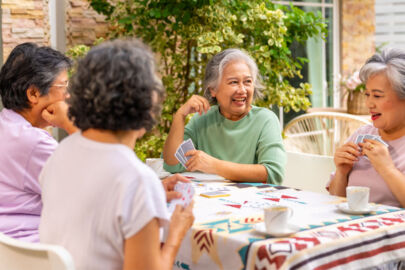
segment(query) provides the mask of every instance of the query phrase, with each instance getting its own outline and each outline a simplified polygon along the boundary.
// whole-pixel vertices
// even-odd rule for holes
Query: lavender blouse
[[[44,130],[33,126],[19,114],[10,109],[3,109],[0,113],[0,231],[8,236],[27,241],[34,242],[39,242],[38,229],[40,216],[42,208],[41,195],[41,191],[38,180],[39,173],[49,156],[53,153],[57,146],[57,142]]]

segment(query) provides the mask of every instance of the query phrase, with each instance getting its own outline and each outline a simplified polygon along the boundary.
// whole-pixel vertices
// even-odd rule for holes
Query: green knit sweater
[[[232,121],[227,119],[220,114],[218,106],[212,106],[210,110],[204,115],[195,114],[185,128],[184,140],[191,138],[196,149],[201,150],[210,155],[218,159],[243,164],[260,164],[266,167],[268,174],[267,182],[273,184],[280,184],[284,175],[284,169],[286,162],[286,156],[282,140],[279,122],[275,114],[270,110],[263,108],[254,106],[245,117],[237,121]],[[185,169],[180,163],[174,166],[170,166],[165,163],[163,168],[172,173],[185,171]]]

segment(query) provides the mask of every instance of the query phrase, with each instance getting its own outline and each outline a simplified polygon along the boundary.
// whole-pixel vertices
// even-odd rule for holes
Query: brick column
[[[7,57],[13,48],[17,45],[24,42],[33,42],[40,45],[49,45],[49,29],[48,6],[48,0],[2,0],[2,26],[3,48],[3,56],[4,62],[7,58]]]
[[[375,50],[374,38],[375,30],[375,12],[374,8],[375,0],[342,0],[341,19],[341,63],[342,75],[349,75],[354,71],[360,69],[367,59],[374,54]]]
[[[67,9],[67,19],[66,23],[67,31],[67,48],[77,45],[82,44],[88,45],[92,45],[95,40],[100,37],[106,37],[108,33],[108,27],[104,16],[99,14],[93,10],[90,6],[89,2],[84,0],[68,0]]]

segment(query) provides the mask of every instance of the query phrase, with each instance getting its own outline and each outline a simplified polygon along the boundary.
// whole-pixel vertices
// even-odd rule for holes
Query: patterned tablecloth
[[[226,181],[196,181],[192,182],[196,189],[194,214],[196,218],[193,226],[184,239],[175,262],[174,269],[203,269],[207,270],[222,269],[327,269],[336,268],[357,269],[380,265],[405,258],[405,210],[381,205],[373,213],[366,215],[350,215],[340,212],[336,206],[346,200],[344,198],[264,184],[233,183]],[[295,211],[290,223],[300,226],[300,232],[284,238],[275,238],[258,232],[253,228],[256,223],[263,222],[263,208],[272,205],[288,205]],[[211,198],[200,196],[202,192],[223,190],[231,195],[227,197]]]

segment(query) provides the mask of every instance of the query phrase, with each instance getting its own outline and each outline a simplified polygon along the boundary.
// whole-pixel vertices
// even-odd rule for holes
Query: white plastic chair
[[[73,260],[70,254],[67,250],[60,246],[37,243],[31,243],[25,242],[11,238],[1,233],[0,234],[0,269],[11,270],[75,270]]]
[[[285,176],[282,185],[284,186],[307,190],[315,192],[329,194],[325,187],[330,178],[330,174],[335,171],[335,167],[333,157],[318,155],[287,151],[287,162],[285,170]]]
[[[284,129],[284,143],[286,150],[290,151],[308,153],[322,155],[333,156],[335,151],[339,146],[343,145],[346,140],[355,130],[364,125],[370,124],[370,122],[363,118],[358,116],[345,113],[333,112],[315,112],[301,115],[295,118],[288,123]]]

